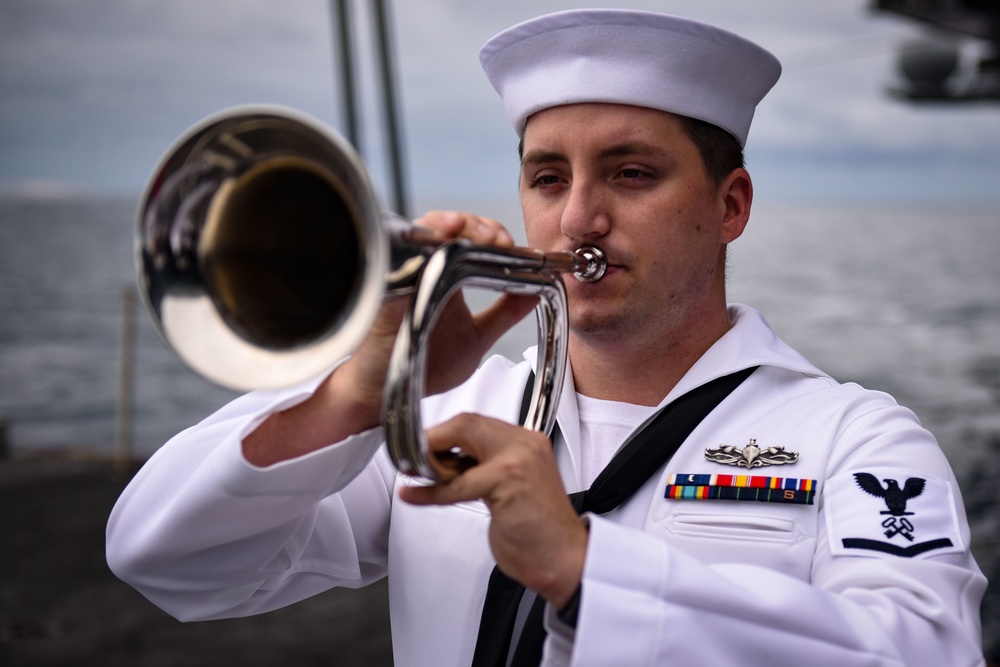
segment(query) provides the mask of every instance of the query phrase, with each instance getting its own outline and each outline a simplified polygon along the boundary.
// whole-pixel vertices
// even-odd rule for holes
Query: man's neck
[[[652,406],[658,405],[703,354],[732,327],[724,310],[721,317],[712,318],[699,326],[687,326],[669,335],[662,335],[646,340],[614,338],[606,341],[596,337],[584,338],[571,333],[569,347],[575,387],[578,392],[589,397]]]

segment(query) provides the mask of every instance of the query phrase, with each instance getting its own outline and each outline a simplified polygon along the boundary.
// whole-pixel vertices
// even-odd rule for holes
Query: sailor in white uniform
[[[753,187],[741,157],[755,106],[777,80],[781,68],[771,54],[732,33],[682,18],[634,11],[586,10],[549,15],[506,30],[485,44],[480,57],[522,142],[520,186],[529,246],[555,251],[592,243],[608,254],[609,273],[595,284],[569,281],[570,361],[553,440],[516,426],[535,357],[530,349],[519,364],[495,356],[469,375],[484,349],[533,305],[530,299],[504,294],[494,308],[473,317],[460,301],[450,304],[436,330],[439,355],[429,371],[423,417],[434,452],[459,447],[477,464],[462,471],[438,462],[438,483],[409,479],[396,472],[385,451],[379,413],[386,360],[403,306],[389,302],[365,344],[331,373],[290,389],[250,393],[175,438],[154,455],[125,491],[108,522],[108,559],[114,572],[182,621],[244,616],[285,606],[335,586],[360,587],[388,575],[396,665],[696,665],[981,666],[979,606],[986,582],[970,554],[968,525],[955,477],[932,435],[889,396],[833,380],[779,340],[757,311],[725,300],[725,246],[742,235],[750,214]],[[447,234],[503,246],[513,241],[496,222],[467,214],[433,213],[420,221]]]

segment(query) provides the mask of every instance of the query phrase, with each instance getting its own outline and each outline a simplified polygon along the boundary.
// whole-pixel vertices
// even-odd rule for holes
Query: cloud
[[[335,126],[340,124],[328,3],[300,0],[277,3],[267,0],[171,0],[92,0],[83,4],[48,0],[6,0],[0,7],[0,186],[29,182],[60,182],[82,187],[137,192],[164,149],[196,119],[232,105],[267,101],[297,107]],[[893,75],[895,51],[901,40],[920,31],[904,20],[871,13],[868,2],[803,3],[799,0],[721,1],[675,0],[669,10],[731,29],[768,47],[786,64],[781,82],[759,107],[748,149],[752,163],[765,165],[765,191],[790,194],[784,180],[816,179],[795,190],[817,192],[837,186],[831,196],[852,197],[852,175],[878,168],[889,197],[962,196],[966,188],[948,191],[944,184],[977,182],[978,173],[930,181],[947,168],[1000,174],[1000,159],[990,147],[1000,145],[999,105],[919,109],[893,100],[884,92]],[[513,195],[514,140],[495,95],[478,66],[478,47],[496,31],[541,13],[579,6],[625,5],[650,10],[663,9],[661,0],[616,2],[422,0],[393,3],[399,88],[409,173],[419,199],[436,203],[448,196],[509,198]],[[380,122],[370,63],[373,51],[363,3],[353,3],[363,61],[364,150],[378,181],[384,180],[383,156],[377,133]],[[796,164],[796,174],[781,176],[780,163]],[[912,166],[915,159],[926,167],[923,175]],[[894,181],[893,164],[903,167]]]

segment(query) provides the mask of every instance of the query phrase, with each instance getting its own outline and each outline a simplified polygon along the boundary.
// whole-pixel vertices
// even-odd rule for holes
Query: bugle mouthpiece
[[[604,276],[607,266],[606,254],[599,248],[587,245],[579,248],[573,252],[584,265],[572,274],[581,282],[595,282],[599,280]]]

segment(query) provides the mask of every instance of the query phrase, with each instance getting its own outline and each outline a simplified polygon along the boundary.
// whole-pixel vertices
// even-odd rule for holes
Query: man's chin
[[[595,310],[590,312],[575,313],[571,316],[569,326],[570,331],[573,335],[584,338],[620,337],[623,332],[624,322],[621,317],[617,317],[605,310],[599,312]]]

